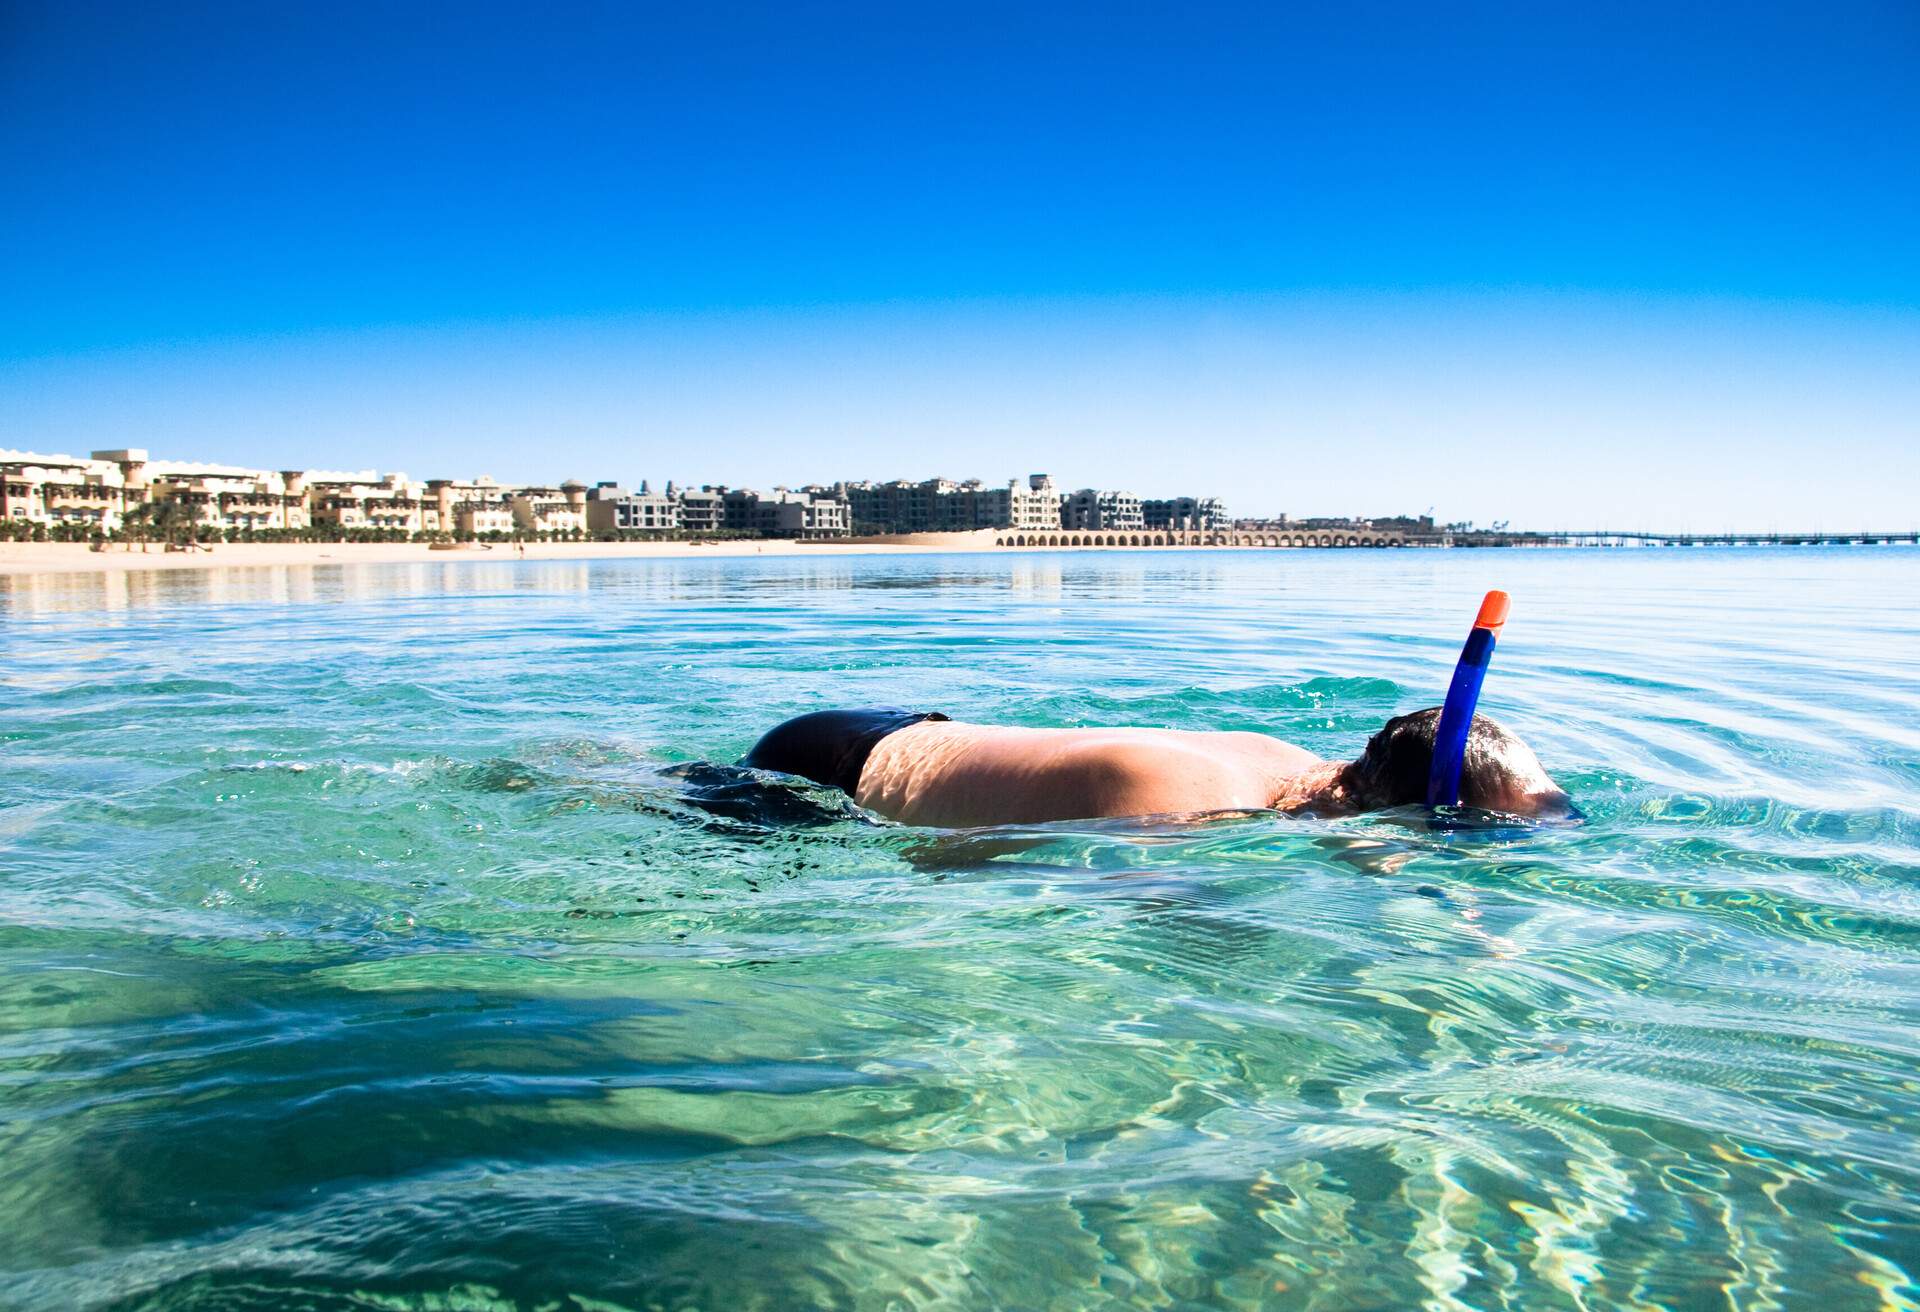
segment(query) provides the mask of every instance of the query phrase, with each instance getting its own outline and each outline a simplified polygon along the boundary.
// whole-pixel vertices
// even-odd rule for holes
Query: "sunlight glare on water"
[[[5,1307],[622,1308],[1908,1308],[1920,1298],[1920,554],[1909,548],[1661,551],[1167,553],[337,566],[0,579],[0,1295]],[[951,834],[876,823],[833,794],[796,787],[777,808],[699,792],[685,762],[731,762],[780,717],[832,706],[896,705],[997,722],[1260,730],[1347,756],[1390,714],[1437,703],[1481,591],[1498,585],[1516,600],[1481,708],[1525,736],[1590,817],[1582,827],[1446,835],[1400,817],[1085,823]]]

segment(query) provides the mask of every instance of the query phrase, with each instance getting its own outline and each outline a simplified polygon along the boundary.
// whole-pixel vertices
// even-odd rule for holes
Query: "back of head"
[[[1534,753],[1517,737],[1490,718],[1476,715],[1469,728],[1460,780],[1461,805],[1518,814],[1561,814],[1567,810],[1568,797],[1547,775]],[[1441,709],[1432,708],[1393,718],[1369,740],[1359,758],[1346,767],[1341,780],[1352,803],[1365,810],[1425,803]]]

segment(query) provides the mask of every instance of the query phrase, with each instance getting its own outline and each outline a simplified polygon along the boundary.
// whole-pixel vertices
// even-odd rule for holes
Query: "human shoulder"
[[[1208,736],[1220,741],[1221,746],[1245,758],[1285,769],[1303,769],[1319,763],[1321,758],[1311,751],[1273,736],[1253,731],[1226,731]]]

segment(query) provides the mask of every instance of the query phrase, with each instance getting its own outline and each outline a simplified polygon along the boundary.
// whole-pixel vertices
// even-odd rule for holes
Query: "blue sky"
[[[1703,6],[686,6],[96,6],[12,2],[0,24],[0,445],[63,449],[132,444],[183,457],[437,474],[784,482],[843,476],[1011,476],[1042,468],[1072,483],[1220,493],[1244,513],[1437,513],[1536,524],[1910,525],[1920,513],[1920,11],[1912,3]]]

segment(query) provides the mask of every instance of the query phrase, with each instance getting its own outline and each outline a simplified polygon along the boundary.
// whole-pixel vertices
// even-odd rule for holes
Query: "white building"
[[[690,534],[714,533],[724,526],[724,489],[705,486],[698,489],[684,489],[679,496],[680,512],[683,529]]]
[[[185,508],[197,531],[208,532],[279,530],[305,530],[310,524],[305,475],[299,471],[272,471],[200,462],[153,460],[145,449],[95,450],[93,460],[113,463],[121,472],[129,513],[141,503],[172,503]]]
[[[588,491],[586,503],[587,527],[594,534],[635,532],[665,535],[678,532],[683,526],[680,498],[670,481],[664,494],[653,493],[644,479],[638,492],[630,492],[615,483],[603,482]]]
[[[0,520],[51,531],[57,527],[68,527],[85,535],[113,533],[119,529],[128,503],[122,470],[111,461],[0,449]]]
[[[1051,530],[1063,527],[1063,494],[1046,474],[1029,475],[1027,488],[1021,488],[1017,479],[1008,483],[1006,522],[981,525],[981,527],[1000,527],[1030,530]]]
[[[1144,526],[1150,529],[1182,531],[1212,531],[1229,528],[1231,521],[1224,504],[1217,498],[1176,497],[1168,499],[1148,499],[1141,503]]]
[[[967,531],[996,528],[1058,529],[1061,525],[1061,494],[1046,474],[1031,475],[1025,488],[1013,479],[1005,487],[987,487],[977,479],[959,483],[941,477],[915,482],[900,480],[878,483],[863,481],[838,484],[836,494],[849,503],[851,522],[863,532],[902,534]]]
[[[848,536],[851,528],[848,503],[820,488],[794,490],[778,489],[770,496],[757,496],[753,509],[753,528],[769,536],[810,540]]]
[[[1141,499],[1128,492],[1083,489],[1068,496],[1063,504],[1062,527],[1072,530],[1137,530],[1146,528]]]
[[[443,532],[440,503],[424,484],[412,481],[403,473],[390,473],[382,477],[372,470],[352,473],[314,471],[305,476],[311,521],[316,528],[332,527],[342,530],[367,529],[404,533],[411,536]]]
[[[491,476],[482,475],[473,480],[431,479],[427,482],[428,495],[434,502],[442,532],[462,537],[480,537],[491,534],[509,536],[515,529],[515,518],[509,503],[510,490],[496,482]]]
[[[587,527],[586,486],[570,479],[558,488],[544,487],[522,487],[511,491],[508,501],[515,525],[520,532],[552,537],[584,536]]]

